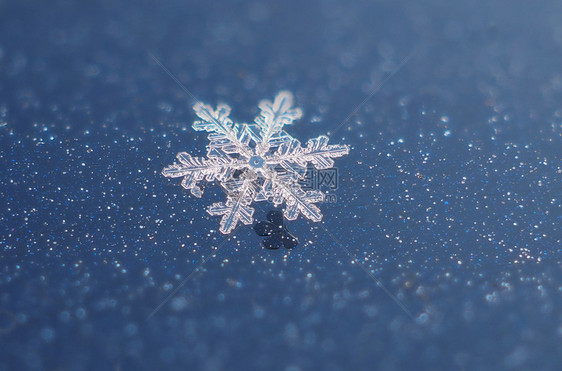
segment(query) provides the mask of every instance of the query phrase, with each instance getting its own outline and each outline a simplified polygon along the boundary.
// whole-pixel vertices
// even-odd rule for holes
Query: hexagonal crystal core
[[[249,160],[249,165],[254,168],[261,168],[263,167],[265,162],[263,158],[260,156],[252,156]]]

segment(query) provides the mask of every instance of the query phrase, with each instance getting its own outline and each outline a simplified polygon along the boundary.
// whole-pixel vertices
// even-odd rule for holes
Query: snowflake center
[[[252,156],[249,160],[249,162],[248,162],[251,167],[255,169],[258,169],[263,167],[265,163],[265,160],[260,156]]]

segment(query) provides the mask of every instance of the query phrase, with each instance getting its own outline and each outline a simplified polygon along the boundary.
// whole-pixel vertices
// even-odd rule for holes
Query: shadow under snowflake
[[[270,210],[267,215],[267,221],[259,221],[254,224],[254,229],[258,236],[267,237],[262,242],[265,249],[278,249],[283,246],[287,249],[294,249],[298,244],[298,239],[291,234],[288,230],[281,211],[275,210]]]

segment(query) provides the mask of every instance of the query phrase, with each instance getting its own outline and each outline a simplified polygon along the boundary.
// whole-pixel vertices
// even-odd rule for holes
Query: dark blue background
[[[0,370],[158,369],[323,370],[360,369],[557,369],[562,361],[561,177],[562,141],[562,4],[558,1],[477,1],[464,3],[444,1],[157,1],[0,1]],[[287,131],[302,141],[332,131],[334,143],[350,144],[352,153],[336,162],[341,175],[337,203],[322,205],[324,225],[345,248],[341,248],[320,225],[300,219],[288,225],[302,243],[293,251],[265,251],[251,227],[242,227],[228,240],[217,231],[219,220],[206,214],[205,207],[223,198],[220,188],[210,185],[199,200],[159,173],[181,151],[204,155],[206,135],[192,131],[192,101],[147,55],[153,52],[203,103],[231,103],[235,119],[248,122],[257,114],[257,103],[284,88],[293,91],[306,116]],[[411,59],[339,130],[335,130],[354,108],[412,52]],[[150,320],[147,316],[207,257],[217,252]],[[356,262],[354,258],[414,315],[411,319]],[[270,205],[256,206],[256,216],[262,220]]]

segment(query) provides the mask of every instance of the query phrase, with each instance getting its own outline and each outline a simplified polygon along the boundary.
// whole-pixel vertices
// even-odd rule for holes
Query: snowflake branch
[[[326,169],[332,167],[334,164],[333,158],[341,157],[349,153],[349,146],[345,145],[327,145],[329,138],[325,136],[321,136],[308,140],[307,147],[302,148],[299,141],[294,139],[288,142],[281,144],[276,152],[272,155],[266,158],[267,165],[275,165],[279,164],[289,171],[301,170],[307,166],[308,163],[312,163],[317,169]]]
[[[235,193],[229,192],[226,203],[221,202],[211,205],[207,211],[210,215],[215,216],[223,215],[220,224],[220,231],[224,234],[228,234],[235,228],[239,221],[247,225],[253,223],[253,215],[254,209],[250,207],[255,193],[254,179],[244,179],[237,182],[241,184],[236,187],[240,190]]]
[[[182,187],[191,191],[194,196],[199,198],[202,197],[202,189],[196,184],[205,178],[208,181],[228,179],[235,169],[243,167],[245,163],[226,157],[210,157],[209,159],[193,157],[187,153],[182,152],[177,155],[179,163],[171,165],[163,169],[162,173],[165,177],[174,178],[183,177],[182,183]]]
[[[219,147],[224,149],[226,153],[235,153],[249,157],[253,154],[248,145],[250,140],[250,136],[245,126],[241,130],[239,125],[234,123],[229,117],[231,110],[230,106],[220,103],[214,111],[211,106],[200,103],[196,103],[193,108],[196,113],[203,121],[195,121],[192,127],[198,131],[205,131],[216,134],[209,134],[210,143],[209,147]]]
[[[293,95],[287,91],[282,91],[275,97],[274,102],[267,100],[262,100],[259,104],[260,111],[260,116],[256,117],[255,122],[260,130],[260,138],[258,138],[258,154],[261,155],[266,152],[271,146],[273,137],[279,137],[286,140],[287,134],[282,132],[283,126],[292,124],[296,120],[302,118],[302,111],[298,108],[292,108],[293,104]]]

